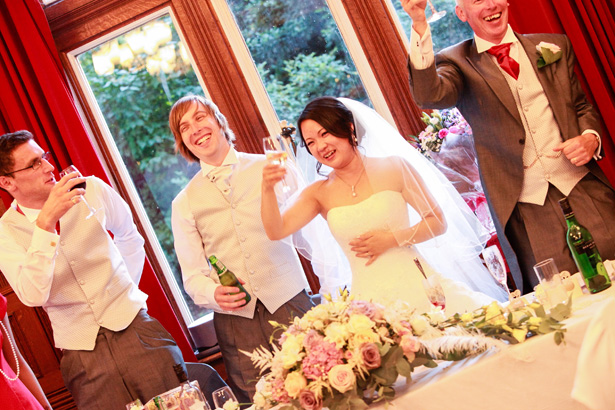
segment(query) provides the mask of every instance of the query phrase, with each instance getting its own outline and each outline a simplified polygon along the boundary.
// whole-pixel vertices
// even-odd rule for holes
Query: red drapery
[[[109,183],[108,178],[79,116],[67,83],[44,12],[37,0],[0,0],[0,133],[12,132],[22,129],[30,130],[41,147],[52,152],[56,168],[74,164],[86,175],[95,175]],[[139,288],[149,295],[148,304],[149,313],[160,321],[173,336],[181,349],[186,361],[197,361],[194,353],[147,259]],[[3,199],[8,206],[10,199],[3,190]]]
[[[615,72],[615,5],[612,0],[511,0],[510,5],[510,25],[517,31],[523,33],[531,33],[550,32],[567,34],[571,41],[578,61],[577,73],[589,98],[593,101],[603,120],[602,139],[606,157],[599,164],[611,182],[615,185]]]

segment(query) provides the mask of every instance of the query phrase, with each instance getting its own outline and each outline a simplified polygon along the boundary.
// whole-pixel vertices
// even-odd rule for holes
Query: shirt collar
[[[232,146],[228,152],[220,167],[227,165],[234,165],[238,163],[237,152]],[[200,165],[202,170],[203,176],[207,176],[209,172],[218,167],[210,164],[208,164],[201,160]]]
[[[16,210],[18,210],[17,206],[18,207],[22,214],[27,218],[29,222],[34,223],[38,217],[40,213],[41,209],[36,209],[24,207],[23,205],[19,205],[15,199],[12,204],[12,207]]]
[[[478,53],[484,52],[488,50],[493,46],[498,45],[498,44],[492,43],[479,37],[475,33],[474,37]],[[518,41],[517,37],[516,37],[512,28],[508,25],[507,31],[504,37],[499,44],[511,43],[517,43]]]

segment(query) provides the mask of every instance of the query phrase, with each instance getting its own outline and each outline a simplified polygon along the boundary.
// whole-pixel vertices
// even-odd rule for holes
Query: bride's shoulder
[[[406,160],[401,157],[397,156],[389,156],[385,157],[365,157],[364,161],[367,165],[376,169],[380,169],[384,171],[391,171],[398,170],[402,167],[408,164]]]

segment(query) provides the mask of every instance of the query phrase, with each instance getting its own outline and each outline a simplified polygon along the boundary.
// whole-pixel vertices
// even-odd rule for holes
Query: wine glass
[[[68,174],[72,173],[77,172],[79,176],[83,176],[74,165],[70,165],[64,169],[60,173],[61,178]],[[81,201],[86,205],[90,212],[86,217],[87,220],[94,215],[98,210],[91,207],[83,195],[80,195]],[[71,190],[78,188],[86,189],[86,181],[75,185]]]
[[[446,301],[445,295],[442,287],[437,275],[432,275],[422,280],[422,283],[430,303],[436,307],[441,307],[443,311],[445,309]]]
[[[445,10],[437,11],[433,5],[431,0],[427,0],[427,2],[432,14],[431,15],[427,20],[428,23],[432,23],[437,21],[439,20],[446,15],[446,11]]]
[[[497,245],[492,245],[482,250],[482,255],[488,270],[497,282],[510,294],[507,282],[507,276],[506,267],[501,253]]]
[[[230,387],[226,386],[219,389],[215,390],[212,394],[213,401],[216,409],[222,409],[224,405],[227,401],[233,401],[238,402]]]
[[[283,145],[281,141],[281,138],[278,134],[277,136],[267,137],[263,138],[263,146],[265,154],[267,159],[270,164],[278,164],[284,166],[287,159],[288,153],[284,150]],[[287,193],[291,190],[284,177],[282,180],[282,192]]]

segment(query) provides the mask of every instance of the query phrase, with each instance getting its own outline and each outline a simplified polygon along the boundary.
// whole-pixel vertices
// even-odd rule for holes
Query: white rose
[[[558,46],[554,44],[545,42],[540,42],[536,47],[536,48],[538,52],[542,53],[542,48],[543,48],[550,50],[554,55],[562,49]]]

